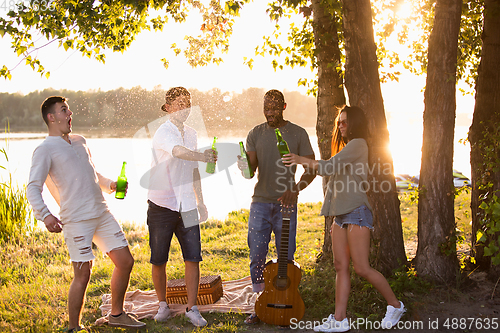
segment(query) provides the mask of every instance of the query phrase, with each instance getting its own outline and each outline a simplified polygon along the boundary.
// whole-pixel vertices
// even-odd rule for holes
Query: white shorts
[[[98,246],[103,253],[108,253],[113,250],[121,248],[127,247],[128,243],[120,226],[112,214],[108,210],[99,217],[94,219],[75,222],[67,222],[63,224],[63,232],[66,244],[69,252],[70,258],[72,262],[87,262],[95,259],[92,249],[92,241]]]

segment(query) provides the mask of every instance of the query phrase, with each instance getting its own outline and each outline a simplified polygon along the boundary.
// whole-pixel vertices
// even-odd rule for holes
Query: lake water
[[[140,185],[141,177],[150,169],[151,159],[151,140],[146,137],[137,136],[133,138],[88,138],[87,141],[96,169],[103,175],[114,180],[119,175],[123,161],[127,162],[126,172],[129,183],[128,194],[124,200],[116,200],[113,195],[104,194],[112,213],[121,221],[129,221],[137,223],[145,223],[147,207],[147,189]],[[231,137],[233,138],[220,138],[218,142],[219,159],[224,170],[217,170],[215,174],[209,176],[204,172],[205,164],[200,163],[204,201],[211,217],[223,220],[229,212],[249,207],[256,179],[248,180],[243,178],[235,163],[238,152],[238,142],[245,138]],[[21,186],[28,182],[32,151],[44,140],[45,134],[12,133],[7,135],[8,141],[0,140],[0,148],[6,148],[9,159],[8,165],[0,155],[0,165],[6,166],[7,170],[0,169],[0,179],[6,179],[9,170],[14,182]],[[417,128],[416,132],[407,131],[391,131],[391,147],[394,159],[395,173],[418,174],[420,162],[421,136]],[[320,176],[316,178],[299,196],[299,202],[321,202],[323,198]],[[470,176],[469,147],[455,142],[455,168]],[[43,193],[46,202],[52,212],[56,213],[60,210],[46,189]],[[199,140],[199,147],[209,147],[213,138],[202,137]],[[466,136],[466,128],[456,129],[456,141]],[[311,142],[317,156],[319,156],[316,136],[310,136]],[[298,178],[302,173],[303,169],[299,167],[297,173]]]
[[[137,223],[145,223],[147,207],[147,189],[140,185],[141,177],[150,169],[151,161],[151,143],[149,139],[120,138],[88,138],[87,142],[97,171],[107,178],[115,179],[119,175],[123,161],[127,162],[126,172],[129,183],[128,193],[124,200],[115,199],[113,195],[104,194],[108,205],[113,214],[121,221],[133,221]],[[249,180],[243,178],[235,163],[238,151],[236,150],[234,156],[234,163],[223,170],[217,170],[213,175],[209,175],[204,172],[205,164],[200,162],[200,171],[202,178],[202,188],[204,200],[211,217],[223,220],[229,212],[245,208],[249,208],[256,178]],[[30,170],[32,152],[44,139],[35,137],[45,136],[31,134],[31,139],[21,139],[22,135],[18,134],[16,139],[12,134],[7,149],[9,160],[8,169],[12,175],[13,181],[19,185],[27,184]],[[316,178],[310,186],[300,193],[299,202],[318,202],[322,200],[321,178]],[[51,212],[56,213],[60,210],[48,191],[44,189],[43,196]],[[222,138],[217,143],[222,146],[238,148],[237,143],[245,138],[233,138],[229,140]],[[199,147],[208,147],[211,143],[212,138],[200,138]],[[8,175],[7,170],[0,170],[0,178],[5,180]],[[7,166],[2,156],[0,156],[0,165]],[[0,148],[5,147],[5,141],[1,140]],[[304,169],[298,168],[298,176]],[[219,147],[219,155],[223,153]],[[226,166],[230,163],[225,161]]]

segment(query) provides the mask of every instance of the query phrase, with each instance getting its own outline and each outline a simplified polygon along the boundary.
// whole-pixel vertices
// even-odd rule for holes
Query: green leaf
[[[496,245],[494,241],[492,241],[488,246],[484,248],[484,252],[485,256],[491,256],[495,255],[498,251],[500,249]]]
[[[500,217],[500,204],[497,202],[496,201],[493,205],[492,210],[493,217],[496,219],[499,219]]]
[[[169,65],[169,61],[166,60],[166,58],[162,58],[161,60],[165,69],[168,69]]]
[[[63,46],[66,52],[67,50],[68,52],[68,49],[73,47],[73,42],[72,40],[68,40],[64,42]]]
[[[0,77],[5,77],[5,79],[9,79],[9,80],[11,79],[11,75],[9,70],[4,64],[3,66],[0,70]]]
[[[500,254],[495,255],[497,256],[492,257],[491,261],[493,265],[499,265],[500,263]]]
[[[486,240],[486,236],[483,232],[482,230],[478,230],[476,236],[476,242],[479,243],[484,243]]]
[[[26,52],[27,48],[24,46],[19,46],[17,49],[17,56],[19,56],[25,52]]]

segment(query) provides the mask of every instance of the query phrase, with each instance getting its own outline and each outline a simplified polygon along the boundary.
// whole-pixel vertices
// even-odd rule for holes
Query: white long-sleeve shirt
[[[110,185],[112,181],[96,172],[84,137],[79,135],[69,135],[71,144],[59,136],[48,136],[33,152],[29,181],[27,188],[27,196],[37,219],[42,221],[51,213],[42,198],[43,184],[45,183],[50,192],[60,207],[59,217],[63,223],[72,222],[77,222],[100,217],[108,208],[101,191],[111,193]]]

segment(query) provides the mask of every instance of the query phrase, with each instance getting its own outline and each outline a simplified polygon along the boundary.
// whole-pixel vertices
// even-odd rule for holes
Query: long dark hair
[[[368,121],[367,120],[363,110],[359,107],[355,106],[344,106],[340,111],[335,121],[333,134],[332,141],[331,151],[331,156],[333,156],[342,150],[345,145],[351,140],[357,138],[362,138],[366,140],[368,139],[369,135]],[[342,137],[341,133],[337,125],[340,118],[341,113],[345,112],[347,117],[347,138]]]

